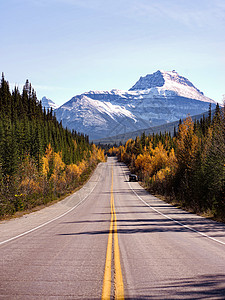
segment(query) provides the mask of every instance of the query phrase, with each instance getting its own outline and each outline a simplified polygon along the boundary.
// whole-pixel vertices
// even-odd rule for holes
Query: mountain
[[[209,102],[212,100],[206,97],[205,97],[203,93],[199,90],[186,78],[181,76],[174,70],[172,72],[158,71],[152,74],[147,75],[144,77],[140,77],[140,78],[136,84],[128,91],[137,90],[144,90],[153,88],[157,88],[158,92],[164,92],[168,95],[172,94],[167,92],[169,91],[173,91],[181,96]]]
[[[119,105],[113,104],[107,99],[109,101],[104,101],[93,99],[85,94],[78,96],[76,96],[56,110],[56,116],[58,120],[62,120],[63,125],[70,129],[74,129],[79,132],[83,132],[88,135],[92,139],[100,138],[104,136],[108,136],[111,134],[115,135],[127,131],[127,127],[130,130],[134,130],[144,128],[149,124],[142,119],[138,119],[137,117],[124,107]]]
[[[104,145],[115,145],[115,144],[119,145],[120,143],[125,144],[127,140],[131,139],[135,140],[135,139],[138,135],[140,138],[142,134],[145,133],[145,135],[160,134],[160,132],[162,133],[169,132],[173,137],[174,131],[174,127],[178,132],[178,128],[180,121],[181,120],[178,120],[173,122],[167,123],[161,125],[155,126],[149,128],[141,129],[121,134],[113,136],[103,138],[94,140],[93,142],[97,145],[99,144]],[[192,120],[195,121],[200,121],[203,117],[207,118],[208,116],[208,110],[207,112],[193,116],[192,115]],[[215,110],[212,110],[212,117],[215,113]]]
[[[70,129],[74,129],[89,135],[91,140],[122,134],[133,131],[160,125],[185,118],[188,114],[195,115],[208,111],[209,103],[212,103],[212,110],[216,104],[212,99],[207,97],[200,91],[187,79],[181,76],[175,71],[166,72],[164,71],[158,71],[140,78],[128,91],[117,90],[105,91],[90,91],[74,97],[55,111],[57,119],[62,122],[62,124]]]
[[[47,109],[51,109],[52,108],[54,110],[58,108],[59,106],[54,102],[50,99],[49,99],[44,96],[41,100],[43,109],[45,108],[47,111]]]

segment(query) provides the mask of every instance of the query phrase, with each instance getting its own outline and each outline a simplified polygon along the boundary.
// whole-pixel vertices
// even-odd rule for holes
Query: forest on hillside
[[[28,80],[26,82],[21,93],[16,86],[11,93],[9,84],[5,79],[3,73],[0,86],[0,217],[7,215],[11,215],[18,211],[29,209],[38,205],[45,204],[66,194],[73,190],[83,182],[95,167],[99,161],[104,161],[104,151],[89,143],[88,136],[66,129],[59,123],[51,110],[46,111],[38,100],[35,92]]]
[[[178,132],[175,131],[173,138],[169,133],[152,135],[147,136],[143,133],[141,137],[137,137],[135,140],[129,139],[124,146],[114,147],[108,150],[109,155],[117,155],[119,160],[127,164],[132,172],[137,174],[145,187],[151,192],[158,195],[163,195],[169,201],[177,204],[191,211],[215,218],[221,221],[225,221],[225,108],[220,108],[218,104],[215,112],[212,116],[211,108],[210,104],[208,117],[204,117],[199,121],[193,122],[191,117],[180,123]]]

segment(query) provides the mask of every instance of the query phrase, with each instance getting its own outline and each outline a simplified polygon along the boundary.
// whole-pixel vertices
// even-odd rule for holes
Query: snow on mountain
[[[136,83],[129,91],[137,91],[150,90],[154,91],[155,95],[161,95],[167,97],[175,96],[179,96],[192,99],[208,102],[215,103],[211,98],[205,97],[203,93],[194,86],[187,78],[180,76],[175,70],[168,72],[162,71],[158,71],[152,74],[140,78]]]
[[[76,96],[56,110],[56,115],[58,120],[62,120],[64,126],[68,127],[70,129],[74,129],[79,132],[83,132],[89,135],[91,139],[95,139],[100,138],[103,136],[109,136],[113,134],[117,134],[123,132],[127,132],[127,130],[139,128],[140,129],[147,126],[146,122],[138,120],[130,111],[125,108],[121,106],[112,104],[111,102],[107,101],[94,100],[84,94],[79,96]]]
[[[135,130],[147,128],[171,122],[185,118],[188,114],[195,115],[207,111],[210,103],[213,109],[216,103],[211,99],[207,97],[200,91],[187,79],[181,76],[175,71],[166,72],[164,71],[156,71],[158,72],[141,77],[129,91],[114,89],[110,91],[91,91],[76,96],[56,110],[56,117],[67,127],[89,135],[91,139],[95,139],[112,136],[120,133],[124,133]]]
[[[50,99],[49,99],[44,96],[41,100],[43,109],[45,108],[47,111],[47,109],[51,109],[52,108],[54,110],[58,108],[59,106],[54,102]]]

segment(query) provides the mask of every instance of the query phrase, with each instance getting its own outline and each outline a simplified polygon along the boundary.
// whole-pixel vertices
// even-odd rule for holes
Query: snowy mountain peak
[[[188,79],[180,75],[174,70],[172,71],[160,71],[162,74],[164,78],[165,82],[166,82],[170,81],[175,82],[182,85],[187,86],[194,88],[198,91],[200,92]]]
[[[55,111],[57,119],[65,126],[70,129],[74,129],[89,135],[91,140],[115,135],[121,133],[152,127],[185,118],[188,114],[195,115],[207,111],[210,103],[212,103],[212,108],[215,108],[215,102],[211,99],[205,96],[187,79],[181,76],[175,71],[166,71],[161,70],[141,78],[129,91],[114,89],[110,91],[90,91],[74,97]]]
[[[156,87],[162,87],[166,84],[168,85],[169,82],[177,83],[182,85],[191,87],[195,88],[193,84],[186,78],[179,75],[175,70],[171,71],[167,71],[159,70],[153,74],[149,74],[144,77],[140,77],[140,78],[130,90],[130,91],[135,90],[144,90]]]
[[[53,110],[58,108],[59,106],[54,102],[50,99],[49,99],[44,96],[41,100],[43,109],[45,108],[47,111],[47,109],[51,109],[52,108]]]
[[[130,90],[129,88],[129,91],[138,90],[144,90],[156,87],[161,87],[164,85],[165,81],[162,71],[159,71],[158,69],[158,71],[152,74],[149,74],[144,77],[140,77],[140,78]]]

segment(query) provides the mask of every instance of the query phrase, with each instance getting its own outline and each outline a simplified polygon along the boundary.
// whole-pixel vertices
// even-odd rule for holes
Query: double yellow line
[[[111,194],[111,219],[108,240],[106,257],[105,268],[104,279],[103,283],[102,296],[102,300],[110,300],[111,292],[111,285],[112,263],[112,246],[114,240],[114,267],[115,275],[114,279],[115,291],[115,299],[120,300],[124,300],[124,289],[122,273],[120,261],[119,245],[118,241],[117,226],[117,221],[114,203],[113,186],[113,167],[112,169],[112,173]]]

